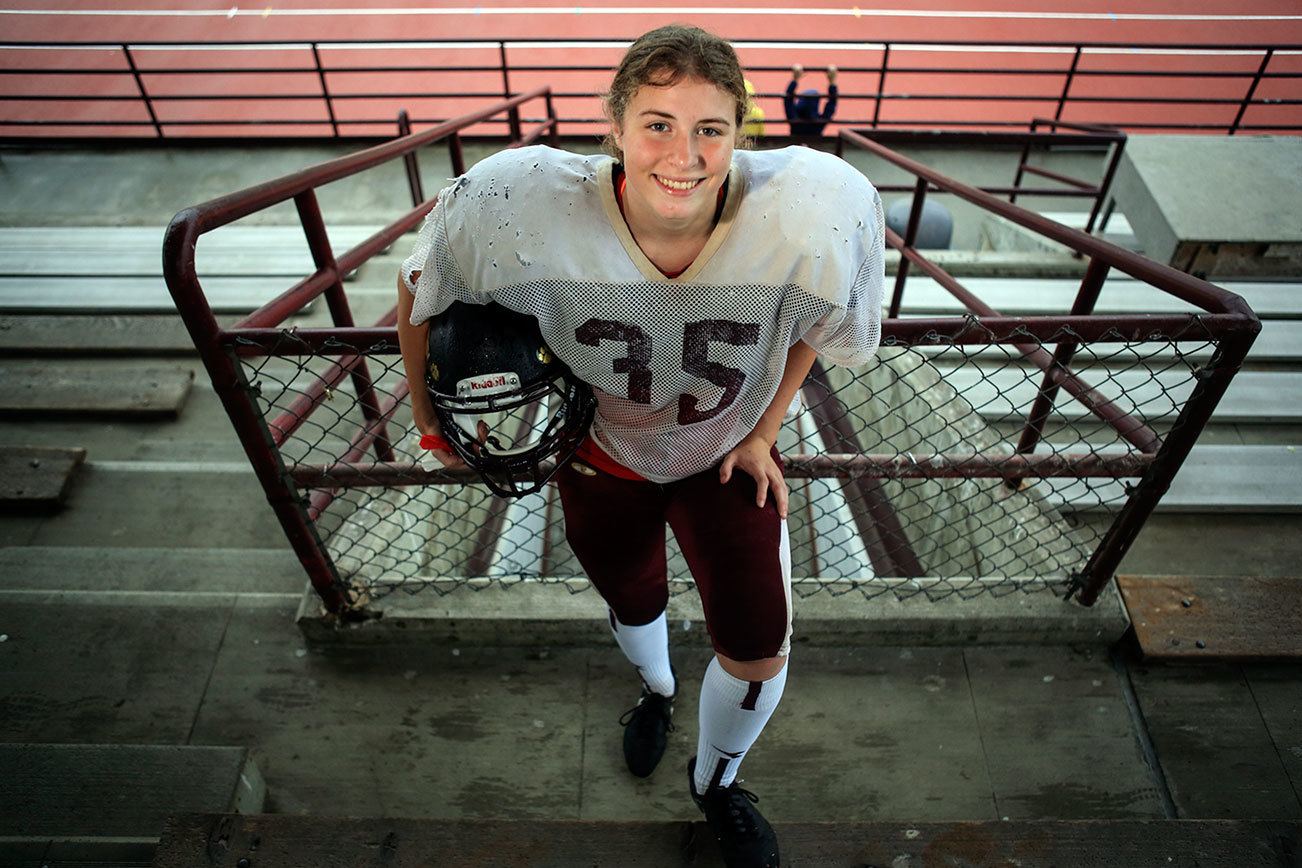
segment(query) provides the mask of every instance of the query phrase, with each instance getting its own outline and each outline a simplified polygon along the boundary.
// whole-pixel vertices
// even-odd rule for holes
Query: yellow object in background
[[[755,89],[749,79],[744,79],[744,83],[747,94],[752,97],[748,104],[747,110],[743,120],[742,130],[745,135],[752,137],[761,137],[765,135],[765,114],[754,99]]]

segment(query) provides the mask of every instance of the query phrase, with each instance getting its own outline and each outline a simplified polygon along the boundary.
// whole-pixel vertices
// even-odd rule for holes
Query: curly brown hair
[[[671,24],[652,30],[638,38],[629,48],[620,62],[609,90],[603,97],[605,111],[613,126],[620,126],[629,103],[641,86],[669,87],[686,78],[708,82],[734,98],[735,106],[736,148],[750,144],[740,129],[751,99],[746,90],[744,75],[735,51],[728,41],[692,25]],[[613,131],[604,138],[605,151],[622,162],[624,156],[615,141]]]

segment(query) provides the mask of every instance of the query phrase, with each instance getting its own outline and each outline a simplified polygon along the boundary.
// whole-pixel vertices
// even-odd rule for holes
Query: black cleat
[[[668,733],[674,730],[672,719],[674,696],[666,696],[652,691],[645,687],[637,705],[621,715],[620,724],[625,727],[623,745],[626,764],[633,775],[643,778],[650,777],[665,753]]]
[[[688,764],[689,788],[694,802],[705,815],[707,824],[720,846],[727,868],[779,868],[779,852],[776,834],[768,822],[753,805],[760,799],[755,794],[740,787],[738,780],[726,787],[711,787],[702,795],[696,791],[694,777],[696,758],[692,757]]]

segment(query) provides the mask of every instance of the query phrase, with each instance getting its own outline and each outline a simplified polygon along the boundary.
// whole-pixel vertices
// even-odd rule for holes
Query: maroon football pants
[[[735,469],[728,484],[720,484],[718,467],[666,484],[616,478],[574,457],[556,475],[564,511],[567,539],[589,578],[622,624],[643,625],[655,620],[668,606],[665,523],[672,528],[701,596],[707,629],[717,652],[735,661],[751,661],[787,654],[790,640],[790,553],[785,520],[779,518],[771,491],[763,508],[755,506],[756,481],[744,471]]]

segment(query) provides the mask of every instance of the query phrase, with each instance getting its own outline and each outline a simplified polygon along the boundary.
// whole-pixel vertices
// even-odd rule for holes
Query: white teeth
[[[668,188],[678,190],[687,190],[691,189],[700,183],[700,179],[693,181],[674,181],[661,177],[657,176],[658,180]]]

